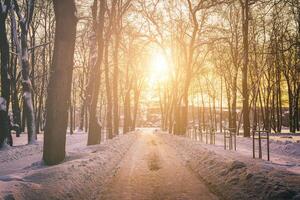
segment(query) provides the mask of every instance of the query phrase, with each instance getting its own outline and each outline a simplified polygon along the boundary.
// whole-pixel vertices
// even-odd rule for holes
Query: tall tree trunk
[[[182,108],[179,104],[178,106],[178,103],[175,103],[174,106],[175,106],[174,109],[174,119],[173,134],[178,135],[182,134],[181,133],[180,129],[182,128],[181,125],[181,117],[180,113],[182,112],[180,112]]]
[[[79,130],[82,131],[84,127],[84,118],[85,108],[84,101],[80,107],[80,113],[79,126]]]
[[[179,128],[180,134],[185,135],[186,133],[187,128],[189,119],[188,112],[189,114],[189,90],[191,78],[191,71],[190,71],[192,63],[191,64],[192,60],[188,62],[189,63],[187,71],[184,89],[183,96],[182,100],[183,104],[180,111],[181,111],[180,123]],[[190,56],[192,56],[191,54]],[[191,59],[193,58],[189,58]]]
[[[232,117],[231,101],[231,92],[229,87],[229,83],[227,82],[225,82],[226,94],[227,99],[228,113],[228,126],[229,128],[232,127],[232,119],[231,115]]]
[[[29,0],[26,5],[26,12],[25,17],[21,15],[21,11],[18,5],[17,1],[14,1],[12,5],[19,19],[19,26],[21,30],[20,41],[21,42],[19,45],[19,39],[17,33],[17,28],[15,19],[13,11],[11,12],[12,22],[12,31],[14,40],[18,55],[19,60],[21,64],[22,85],[23,93],[23,99],[24,109],[25,113],[22,114],[26,117],[28,137],[28,144],[35,143],[36,139],[36,132],[35,115],[33,105],[32,85],[29,72],[30,71],[29,58],[28,46],[27,41],[29,26],[32,20],[33,13],[34,7],[34,0]]]
[[[243,40],[243,57],[242,78],[242,93],[243,101],[242,99],[243,109],[243,125],[244,137],[250,137],[250,116],[249,101],[248,80],[248,67],[249,59],[248,55],[249,43],[248,39],[249,31],[248,32],[249,26],[249,0],[244,0],[244,2],[241,1],[242,11],[242,20]]]
[[[73,89],[74,90],[73,97],[73,105],[72,103],[73,110],[72,114],[73,120],[73,127],[72,127],[74,131],[76,128],[76,123],[77,125],[76,120],[76,106],[77,108],[76,103],[77,101],[76,96],[77,98],[75,90]],[[74,86],[73,87],[74,89]]]
[[[69,110],[69,129],[70,135],[72,135],[74,130],[73,127],[73,122],[74,124],[73,117],[73,106],[71,102]]]
[[[32,25],[31,28],[32,26],[31,30],[32,34],[30,35],[29,33],[30,40],[30,44],[33,48],[31,50],[30,55],[31,63],[30,61],[31,67],[30,78],[31,82],[32,86],[31,84],[32,91],[36,91],[35,74],[35,50],[36,36],[36,30],[35,30]],[[37,110],[37,102],[36,104],[37,98],[37,94],[33,92],[32,97],[32,102],[33,110],[36,117]],[[38,131],[37,129],[36,132]]]
[[[107,112],[106,123],[106,127],[108,134],[108,138],[111,139],[113,138],[112,115],[112,104],[111,87],[109,75],[109,65],[108,58],[109,42],[110,41],[106,40],[105,53],[105,58],[104,56],[105,62],[104,66],[105,68],[105,81],[106,89],[107,107]]]
[[[130,128],[132,123],[130,122],[132,121],[131,118],[130,109],[131,111],[130,106],[130,93],[131,89],[128,89],[128,90],[125,95],[124,106],[124,120],[123,133],[126,133],[130,131],[131,130]]]
[[[140,92],[140,88],[136,85],[134,89],[134,98],[133,96],[134,100],[133,99],[134,103],[133,114],[132,126],[132,130],[135,130],[136,127],[137,117],[139,106]]]
[[[32,85],[29,74],[29,67],[27,39],[27,31],[25,25],[21,25],[21,31],[21,45],[22,59],[21,63],[22,67],[22,77],[23,97],[23,102],[25,107],[25,113],[24,113],[26,117],[28,137],[28,143],[34,143],[36,139],[35,115],[33,104],[33,98],[32,89],[33,91]]]
[[[9,1],[6,0],[3,6],[1,1],[0,3],[0,42],[1,64],[1,87],[0,108],[0,122],[1,120],[0,127],[0,148],[4,146],[8,141],[6,140],[10,139],[9,121],[8,110],[10,98],[10,83],[8,71],[9,71],[9,45],[7,37],[6,29],[6,25],[5,24],[9,7]]]
[[[19,137],[21,132],[21,111],[20,106],[17,89],[17,71],[16,67],[17,69],[16,63],[17,65],[17,57],[15,57],[11,59],[11,65],[10,69],[11,79],[11,103],[13,116],[13,120],[14,126],[18,127],[17,128],[16,132],[16,136]],[[11,50],[14,51],[13,45],[10,46],[12,46]],[[12,45],[13,43],[13,37],[12,40]]]
[[[37,115],[36,124],[37,133],[39,133],[41,121],[43,104],[44,94],[45,89],[46,75],[47,70],[46,61],[46,46],[44,46],[43,49],[43,53],[42,64],[43,62],[42,78],[41,89],[39,98],[38,109]],[[45,43],[46,41],[46,35],[47,35],[45,31]]]
[[[172,99],[169,111],[167,112],[169,112],[169,116],[168,121],[169,121],[168,126],[168,133],[171,133],[169,134],[173,133],[174,119],[174,111],[175,107],[174,104],[175,102],[173,96]]]
[[[289,81],[287,81],[288,87],[288,94],[289,110],[289,126],[290,132],[295,133],[294,123],[293,114],[293,96],[291,87]]]
[[[214,95],[213,100],[213,107],[214,121],[214,125],[213,126],[214,130],[217,130],[217,118],[216,103],[216,98]]]
[[[50,76],[48,88],[48,94],[46,106],[46,120],[43,151],[43,160],[50,165],[56,164],[64,160],[65,156],[66,130],[67,130],[68,110],[70,101],[73,66],[73,62],[75,43],[77,19],[75,15],[76,14],[75,1],[71,0],[59,1],[61,0],[53,0],[56,23],[55,34],[55,38],[53,59],[50,71]]]
[[[300,118],[299,116],[300,114],[299,111],[300,113],[299,108],[299,102],[300,96],[299,98],[300,90],[300,86],[298,90],[299,91],[295,101],[295,116],[294,120],[295,118],[295,122],[296,130],[299,131],[300,131]]]
[[[104,42],[103,34],[104,28],[105,2],[106,1],[100,1],[100,6],[97,25],[96,32],[96,36],[98,48],[97,53],[97,61],[95,65],[93,65],[93,67],[90,72],[91,73],[89,83],[90,98],[89,107],[89,121],[88,140],[87,144],[90,145],[99,144],[101,140],[101,124],[99,124],[97,114],[97,110],[98,98],[100,90],[101,76],[101,71],[100,71],[103,58]],[[98,0],[94,0],[94,5],[92,6],[97,6],[97,2],[95,5],[95,3]],[[94,14],[94,16],[98,16],[95,13]],[[94,9],[98,10],[94,7],[93,9]]]
[[[237,122],[237,109],[236,111],[237,107],[237,73],[235,73],[233,78],[232,89],[231,93],[232,97],[231,114],[231,121],[230,125],[231,124],[230,128],[232,128],[236,130],[237,126],[236,124]]]
[[[113,57],[114,64],[113,73],[113,114],[113,135],[115,136],[119,134],[119,96],[118,89],[119,73],[119,69],[118,56],[120,41],[120,37],[119,33],[116,33],[114,50]]]
[[[88,110],[86,105],[85,108],[85,121],[84,119],[85,123],[85,127],[84,125],[85,129],[85,130],[83,131],[88,132],[88,117],[89,119],[88,114]]]
[[[25,133],[23,132],[25,132],[26,124],[26,117],[25,112],[26,114],[25,108],[24,99],[21,99],[22,103],[21,101],[22,108],[21,115],[22,116],[21,121],[21,132]]]
[[[221,76],[221,85],[220,100],[220,121],[219,119],[220,123],[219,126],[221,134],[223,131],[223,123],[222,125],[223,117],[223,79]]]

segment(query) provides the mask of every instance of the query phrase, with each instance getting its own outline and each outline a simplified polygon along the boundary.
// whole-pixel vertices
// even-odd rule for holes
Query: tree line
[[[109,139],[135,129],[141,113],[141,107],[147,104],[147,87],[149,87],[149,61],[152,52],[158,49],[166,59],[169,70],[165,80],[160,80],[155,86],[161,117],[161,128],[177,135],[184,135],[190,126],[204,127],[208,125],[220,130],[226,127],[238,130],[242,127],[243,136],[249,137],[252,130],[260,128],[280,133],[285,126],[284,119],[288,116],[288,127],[290,132],[299,131],[300,77],[300,3],[296,0],[219,0],[215,1],[175,0],[168,1],[154,0],[143,1],[139,0],[95,0],[91,2],[67,0],[63,1],[1,0],[0,7],[1,96],[0,101],[0,147],[12,142],[10,131],[15,130],[17,136],[24,132],[28,133],[28,144],[36,143],[37,134],[44,132],[44,160],[49,164],[55,164],[64,160],[66,135],[67,129],[72,134],[76,128],[88,132],[88,145],[99,144],[103,135]]]

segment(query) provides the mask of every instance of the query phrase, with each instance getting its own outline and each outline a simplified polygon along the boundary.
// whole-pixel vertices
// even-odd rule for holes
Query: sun
[[[170,71],[168,63],[164,55],[158,51],[158,52],[153,53],[150,59],[150,65],[149,80],[149,84],[152,85],[158,84],[163,81],[164,81],[169,77],[169,73]]]
[[[165,76],[168,70],[168,65],[164,55],[163,55],[160,53],[155,53],[152,58],[152,67],[154,72],[161,73]]]

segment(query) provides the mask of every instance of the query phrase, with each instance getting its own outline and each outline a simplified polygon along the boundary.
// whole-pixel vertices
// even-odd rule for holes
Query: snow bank
[[[296,139],[295,138],[299,136],[292,136],[291,135],[292,139],[288,138],[283,138],[279,136],[270,136],[270,145],[271,159],[274,154],[289,157],[300,159],[300,142]],[[251,156],[252,154],[252,138],[246,138],[241,136],[237,136],[237,149],[246,154]],[[216,133],[216,144],[219,145],[223,146],[223,134],[218,133],[217,135]],[[262,145],[263,149],[267,149],[266,148],[267,143],[266,140],[262,140]]]
[[[39,140],[36,144],[24,145],[16,147],[9,147],[6,149],[0,151],[0,163],[4,163],[9,162],[14,160],[18,160],[24,157],[25,156],[30,156],[38,153],[42,153],[42,142],[40,141]]]
[[[281,166],[290,171],[296,173],[300,174],[300,143],[294,138],[299,136],[292,136],[294,140],[284,140],[284,138],[280,138],[282,139],[277,141],[278,137],[272,136],[270,140],[270,159],[272,163]],[[238,135],[237,140],[237,152],[245,157],[252,158],[252,138],[246,138]],[[205,145],[205,138],[202,144],[208,149],[217,150],[222,153],[224,148],[224,138],[223,134],[218,133],[216,136],[216,145],[213,146],[209,145]],[[263,158],[267,160],[266,155],[267,144],[266,140],[262,140]],[[256,149],[258,149],[256,141]],[[258,156],[258,152],[256,152],[256,156]],[[196,137],[190,137],[194,139]]]
[[[284,155],[291,156],[300,157],[300,142],[298,141],[278,141],[270,140],[271,149],[273,146],[273,148],[276,152],[280,152]]]
[[[77,149],[79,153],[71,153],[66,159],[64,163],[54,166],[44,166],[40,163],[35,165],[32,165],[30,170],[23,172],[0,177],[0,199],[29,199],[33,200],[48,199],[89,199],[95,190],[101,190],[102,186],[105,182],[106,178],[111,175],[113,170],[136,139],[137,135],[133,133],[117,137],[111,140],[106,141],[103,144]],[[42,145],[35,145],[39,148]]]
[[[27,134],[21,134],[20,137],[15,137],[17,136],[13,135],[14,145],[16,146],[10,147],[10,146],[5,149],[1,149],[0,152],[0,163],[5,163],[18,160],[23,159],[26,157],[28,157],[39,154],[41,155],[42,154],[43,146],[43,134],[38,134],[37,144],[33,144],[27,145]],[[73,150],[81,147],[86,146],[87,136],[84,132],[82,133],[74,133],[73,135],[67,134],[66,143],[66,147],[67,151]],[[0,165],[0,169],[1,171],[1,167]]]
[[[262,160],[255,160],[237,152],[223,150],[214,146],[206,145],[186,138],[165,134],[161,134],[162,137],[167,144],[176,149],[185,161],[188,167],[198,174],[200,178],[204,180],[215,193],[222,198],[227,199],[270,199],[274,200],[279,199],[300,199],[300,174],[295,174],[269,162]]]

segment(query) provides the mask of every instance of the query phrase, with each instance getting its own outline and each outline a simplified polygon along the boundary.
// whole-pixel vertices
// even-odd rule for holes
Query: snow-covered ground
[[[0,176],[13,173],[18,172],[23,169],[30,168],[31,165],[38,165],[42,158],[43,134],[38,134],[38,140],[37,144],[26,145],[27,141],[27,134],[21,134],[20,137],[16,137],[13,134],[14,145],[16,145],[12,147],[8,147],[8,149],[2,150],[0,152]],[[71,135],[67,134],[66,147],[66,151],[70,154],[85,146],[87,141],[87,134],[79,133]]]
[[[299,153],[292,149],[285,147],[291,143],[271,141],[271,162],[264,160],[256,159],[252,159],[252,140],[245,138],[238,138],[237,151],[224,150],[223,145],[221,145],[221,135],[217,136],[216,145],[205,144],[185,137],[172,136],[168,134],[161,134],[167,144],[176,149],[191,169],[199,174],[200,178],[204,180],[221,198],[230,199],[300,199],[300,174],[291,171],[292,166],[285,164],[279,164],[284,162],[291,163],[299,168],[300,160]],[[299,143],[292,143],[293,147],[298,148]]]
[[[237,137],[237,151],[223,150],[223,136],[217,133],[216,145],[211,145],[185,137],[175,136],[152,129],[141,129],[133,133],[121,135],[111,140],[104,141],[99,145],[86,147],[87,134],[83,133],[67,134],[67,157],[64,163],[54,166],[45,166],[42,162],[42,134],[38,136],[38,143],[34,145],[25,145],[27,139],[25,135],[19,138],[15,138],[14,143],[20,146],[13,147],[0,151],[0,199],[137,199],[151,199],[155,198],[168,199],[197,199],[201,192],[203,199],[213,199],[217,197],[224,199],[300,199],[300,172],[299,168],[300,160],[299,148],[300,143],[289,137],[289,141],[282,138],[270,142],[271,161],[252,159],[252,140],[248,138]]]
[[[198,179],[192,171],[185,167],[184,163],[177,153],[176,150],[167,145],[160,136],[149,131],[144,130],[143,132],[124,157],[119,165],[115,174],[105,187],[104,190],[95,193],[94,198],[104,200],[118,200],[122,199],[143,200],[169,199],[188,200],[198,199],[213,200],[219,199],[216,195],[212,193],[202,180]]]
[[[106,141],[99,145],[85,147],[86,141],[86,134],[75,134],[67,137],[67,149],[68,155],[64,163],[54,166],[44,166],[41,161],[41,153],[42,145],[40,141],[37,145],[20,146],[12,148],[8,150],[1,151],[0,158],[5,163],[16,163],[21,160],[24,165],[18,169],[10,165],[15,169],[11,172],[7,171],[5,176],[3,172],[4,165],[1,162],[0,191],[0,199],[34,199],[38,200],[43,199],[89,199],[94,191],[101,189],[101,185],[105,183],[105,177],[109,176],[119,162],[135,140],[137,134],[132,133],[117,137],[111,140]],[[13,152],[22,154],[22,156],[12,157]]]
[[[288,135],[274,135],[270,136],[270,162],[275,166],[277,165],[286,169],[292,172],[300,174],[300,140],[298,135]],[[237,136],[237,152],[236,150],[237,155],[242,155],[251,158],[253,154],[252,149],[252,138],[245,138],[241,136]],[[224,143],[223,134],[216,134],[216,140],[215,143],[217,144],[212,146],[210,145],[207,146],[208,149],[215,149],[220,151],[224,150]],[[262,151],[263,159],[267,160],[267,147],[266,149],[267,144],[266,140],[262,140]],[[206,139],[204,135],[202,140],[203,140],[201,144],[206,144]],[[195,140],[196,136],[189,136]],[[200,138],[198,135],[197,139],[200,143]],[[258,156],[258,151],[256,151],[256,158]],[[256,150],[259,148],[256,145]],[[209,144],[209,137],[208,142]],[[257,140],[256,143],[257,145]]]

